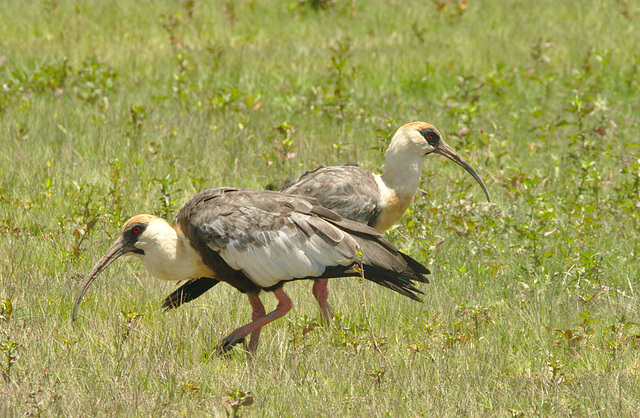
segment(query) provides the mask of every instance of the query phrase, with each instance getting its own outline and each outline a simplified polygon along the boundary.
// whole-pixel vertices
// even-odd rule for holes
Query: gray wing
[[[428,269],[410,257],[401,253],[390,243],[383,239],[380,232],[368,226],[345,219],[323,207],[314,199],[268,191],[240,189],[214,189],[203,192],[189,200],[178,212],[175,222],[199,252],[204,245],[203,258],[213,251],[226,265],[212,267],[219,273],[230,267],[234,271],[243,273],[240,278],[228,274],[217,278],[236,286],[244,277],[260,288],[271,288],[281,282],[299,279],[321,277],[339,277],[359,275],[352,267],[359,260],[363,265],[366,279],[390,288],[415,299],[415,293],[421,292],[413,286],[412,280],[427,282]]]
[[[314,205],[312,201],[302,198],[274,192],[240,189],[215,189],[197,195],[183,206],[176,217],[176,221],[189,239],[198,241],[217,253],[232,269],[241,271],[254,283],[264,289],[282,282],[300,278],[321,276],[327,267],[352,265],[357,256],[357,240],[333,224],[313,213]],[[319,207],[328,217],[337,220],[342,218]]]
[[[303,173],[295,183],[281,190],[284,193],[313,197],[318,200],[321,205],[339,214],[343,217],[354,221],[373,226],[381,210],[380,202],[381,198],[379,188],[374,174],[367,170],[356,166],[344,165],[342,166],[320,167],[312,171]]]

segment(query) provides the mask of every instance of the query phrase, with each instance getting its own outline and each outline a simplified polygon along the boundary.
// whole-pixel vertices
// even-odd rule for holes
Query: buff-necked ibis
[[[268,191],[228,188],[219,188],[202,192],[188,200],[179,210],[172,225],[160,218],[150,215],[136,215],[125,223],[118,238],[95,265],[81,286],[73,311],[73,320],[77,318],[80,302],[91,283],[105,268],[120,256],[131,255],[140,259],[147,270],[155,277],[165,280],[186,280],[202,278],[217,282],[225,282],[247,295],[253,310],[252,322],[235,330],[221,341],[220,350],[225,353],[251,333],[248,350],[253,353],[257,348],[261,327],[286,314],[293,305],[283,289],[284,283],[296,280],[357,276],[363,275],[368,280],[391,289],[414,300],[422,293],[415,285],[414,281],[427,283],[428,269],[417,261],[400,252],[375,229],[346,219],[319,205],[316,199]],[[277,309],[267,314],[259,296],[260,291],[272,291],[278,301]]]

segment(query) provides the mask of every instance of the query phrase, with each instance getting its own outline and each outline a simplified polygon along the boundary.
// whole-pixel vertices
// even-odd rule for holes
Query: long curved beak
[[[439,146],[435,147],[433,152],[442,155],[451,160],[462,167],[473,176],[475,180],[479,183],[483,190],[485,194],[488,201],[490,201],[490,196],[487,188],[483,181],[478,174],[469,163],[460,156],[456,151],[443,141],[441,139]]]
[[[128,245],[121,235],[112,245],[103,256],[95,265],[82,284],[76,301],[74,306],[72,318],[74,322],[77,318],[78,309],[81,301],[87,289],[97,276],[109,265],[118,258],[129,251]]]

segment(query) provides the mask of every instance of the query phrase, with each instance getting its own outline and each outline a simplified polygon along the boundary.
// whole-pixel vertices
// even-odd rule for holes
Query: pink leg
[[[275,310],[265,315],[260,316],[252,322],[237,329],[223,339],[219,347],[220,351],[224,353],[228,352],[234,345],[242,341],[248,334],[253,334],[249,346],[249,350],[254,354],[257,347],[260,329],[265,325],[285,315],[292,307],[292,303],[290,299],[280,287],[273,292],[279,303]],[[249,295],[251,305],[254,309],[253,317],[257,317],[256,306],[264,312],[264,308],[261,302],[258,303]],[[257,295],[253,296],[259,301]]]
[[[325,325],[329,325],[332,316],[331,311],[330,305],[327,301],[328,297],[328,279],[315,279],[312,290],[314,296],[318,302],[320,308],[323,321]]]
[[[255,321],[262,317],[266,315],[266,311],[264,306],[257,294],[248,293],[247,295],[250,303],[253,309],[252,316],[252,321]],[[250,353],[254,353],[257,347],[260,335],[261,329],[259,328],[251,333],[251,337],[250,342],[248,348]]]

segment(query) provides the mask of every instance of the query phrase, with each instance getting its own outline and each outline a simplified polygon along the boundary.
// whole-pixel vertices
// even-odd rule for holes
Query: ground
[[[640,336],[638,252],[640,248],[640,55],[639,5],[629,1],[335,1],[327,0],[145,1],[44,1],[0,3],[0,416],[75,415],[417,416],[636,415],[640,407]],[[439,156],[427,156],[419,192],[404,219],[386,235],[400,248],[426,264],[434,272],[422,304],[354,278],[331,281],[330,300],[337,316],[332,326],[324,329],[308,282],[287,285],[295,308],[283,318],[264,328],[256,360],[250,363],[240,348],[223,358],[214,353],[220,338],[251,319],[247,298],[223,284],[191,303],[167,314],[160,309],[161,299],[176,288],[151,278],[134,259],[121,259],[105,270],[85,296],[77,323],[70,318],[79,284],[132,214],[149,213],[170,219],[186,199],[204,188],[227,186],[261,188],[318,166],[354,161],[375,171],[384,163],[384,150],[396,127],[419,120],[435,124],[449,144],[472,163],[490,188],[492,203],[465,170]],[[262,298],[271,310],[276,299],[267,294]]]

